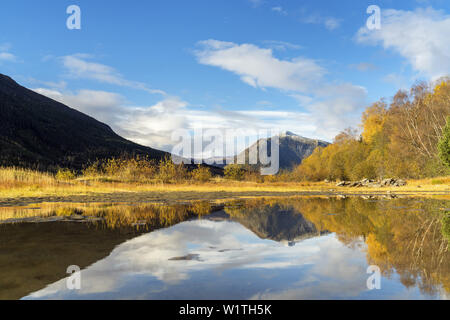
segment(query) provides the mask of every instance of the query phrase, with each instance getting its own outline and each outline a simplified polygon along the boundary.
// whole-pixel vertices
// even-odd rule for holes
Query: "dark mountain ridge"
[[[75,169],[80,169],[88,162],[102,159],[127,155],[132,156],[139,155],[148,157],[152,159],[160,159],[170,154],[137,144],[118,136],[109,126],[63,104],[53,100],[21,86],[8,76],[0,74],[0,166],[17,166],[48,170],[58,167],[67,167]]]

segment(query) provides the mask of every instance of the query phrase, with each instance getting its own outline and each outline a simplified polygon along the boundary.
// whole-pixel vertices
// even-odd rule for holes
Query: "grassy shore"
[[[405,187],[386,187],[380,188],[362,187],[358,188],[336,187],[335,183],[315,182],[269,182],[261,183],[246,181],[233,181],[220,178],[213,178],[206,182],[185,181],[170,183],[163,183],[156,181],[141,182],[125,181],[112,177],[102,176],[88,177],[84,176],[71,179],[58,179],[55,175],[23,169],[9,168],[0,168],[0,203],[6,203],[11,201],[18,202],[22,199],[26,198],[29,204],[34,198],[39,202],[43,200],[57,201],[72,198],[83,201],[87,198],[89,201],[100,200],[105,196],[110,200],[116,198],[124,202],[128,198],[132,201],[135,197],[154,200],[188,200],[211,199],[234,196],[249,197],[253,196],[307,194],[317,193],[334,194],[370,194],[384,193],[422,195],[437,194],[450,194],[450,177],[442,177],[419,180],[409,180]]]

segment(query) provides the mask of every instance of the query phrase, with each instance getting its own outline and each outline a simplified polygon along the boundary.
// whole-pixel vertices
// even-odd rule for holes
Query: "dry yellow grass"
[[[197,192],[201,193],[222,192],[230,192],[234,193],[245,192],[315,192],[338,193],[378,193],[395,192],[421,194],[432,192],[450,192],[450,177],[442,177],[408,181],[407,186],[401,187],[374,188],[366,187],[358,188],[336,187],[334,183],[314,182],[279,182],[261,183],[245,181],[232,181],[219,178],[214,178],[208,182],[198,183],[190,181],[172,184],[153,182],[146,183],[122,182],[106,177],[81,178],[68,181],[60,181],[51,174],[22,169],[10,168],[0,168],[0,198],[42,197],[51,196],[63,196],[126,192],[134,193],[139,192]]]

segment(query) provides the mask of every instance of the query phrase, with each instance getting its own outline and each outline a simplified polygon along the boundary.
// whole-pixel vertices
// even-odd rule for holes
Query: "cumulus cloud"
[[[304,91],[310,89],[325,74],[325,70],[317,64],[314,60],[302,57],[298,57],[291,60],[280,60],[273,56],[273,50],[261,48],[252,44],[238,44],[210,39],[198,43],[203,49],[196,51],[198,61],[202,64],[215,66],[234,73],[240,76],[242,81],[254,87],[266,88],[269,87],[285,90],[298,91]]]
[[[88,90],[80,90],[74,93],[69,91],[63,91],[52,88],[36,88],[34,91],[58,101],[108,124],[119,134],[137,143],[170,151],[177,142],[172,140],[172,134],[175,130],[182,129],[191,131],[198,129],[216,129],[224,131],[230,129],[245,129],[249,131],[254,131],[262,129],[271,130],[279,130],[285,128],[311,137],[317,132],[317,128],[309,114],[304,112],[282,111],[264,111],[246,110],[230,111],[223,108],[218,108],[209,110],[203,109],[197,110],[190,108],[188,103],[177,97],[169,96],[153,105],[147,106],[134,106],[129,104],[124,97],[116,93],[111,92]],[[238,151],[243,150],[245,146],[238,146]]]
[[[431,7],[426,9],[417,9],[413,11],[395,10],[391,9],[382,11],[381,30],[368,30],[365,26],[358,31],[356,38],[358,42],[373,45],[381,45],[386,49],[393,50],[407,60],[415,71],[421,75],[435,79],[450,74],[450,38],[448,35],[450,32],[450,15],[446,14],[442,11],[435,10]]]
[[[74,78],[89,79],[98,81],[104,83],[133,88],[146,91],[152,94],[160,94],[165,95],[165,91],[150,88],[142,82],[132,81],[126,79],[112,67],[102,64],[90,61],[89,60],[92,56],[85,54],[75,54],[73,55],[65,56],[61,58],[63,65],[68,72],[69,76]]]
[[[199,63],[216,67],[237,74],[244,83],[259,89],[277,89],[296,100],[301,107],[297,110],[276,109],[277,105],[271,105],[269,110],[254,110],[251,106],[231,111],[225,106],[217,106],[213,108],[195,108],[181,98],[165,94],[160,101],[152,105],[134,105],[118,93],[83,89],[75,92],[66,89],[66,82],[53,83],[40,81],[35,91],[65,104],[110,125],[116,132],[126,138],[141,144],[169,151],[178,142],[172,140],[172,135],[175,130],[184,129],[190,132],[197,129],[242,130],[289,130],[308,137],[330,140],[341,130],[350,125],[358,122],[360,109],[364,104],[367,93],[365,89],[348,83],[332,83],[325,79],[327,71],[314,60],[303,57],[287,60],[276,58],[272,49],[262,48],[252,44],[239,44],[214,40],[200,41],[200,49],[195,52]],[[90,56],[77,54],[62,58],[63,64],[71,77],[95,80],[101,82],[136,88],[137,83],[127,80],[113,68],[103,64],[92,62]],[[246,145],[236,151],[241,151]]]
[[[199,63],[217,67],[237,74],[243,82],[256,88],[273,88],[281,90],[299,101],[302,107],[309,111],[309,115],[318,129],[313,136],[330,139],[340,131],[350,125],[354,125],[359,121],[360,113],[366,102],[367,92],[365,88],[348,83],[331,83],[324,78],[328,71],[320,66],[315,60],[301,57],[290,60],[281,60],[275,57],[272,50],[258,47],[252,44],[238,44],[214,40],[206,40],[199,43],[201,49],[196,52]]]
[[[9,44],[0,44],[0,63],[5,62],[15,62],[17,61],[17,57],[13,54],[9,52],[11,48],[11,45]]]
[[[294,247],[284,246],[279,243],[260,239],[240,224],[226,221],[216,222],[204,220],[197,220],[182,223],[168,229],[156,231],[130,240],[116,247],[108,257],[93,264],[82,271],[83,287],[75,293],[67,290],[65,278],[39,291],[31,294],[25,299],[61,299],[71,297],[82,298],[89,295],[110,293],[116,298],[145,298],[149,299],[177,294],[182,297],[189,297],[199,298],[217,295],[217,288],[227,288],[230,284],[234,287],[246,286],[247,290],[241,294],[241,298],[275,298],[277,293],[272,297],[273,291],[243,283],[241,277],[229,277],[230,272],[235,271],[246,274],[249,284],[259,281],[263,271],[265,276],[271,276],[286,289],[295,291],[295,296],[306,298],[316,297],[320,293],[328,293],[325,298],[340,297],[357,297],[366,290],[365,256],[364,252],[348,249],[333,236],[320,237],[298,242]],[[199,287],[198,274],[213,279],[217,286],[203,285],[200,290],[183,290],[179,288]],[[134,279],[133,275],[139,277],[139,281],[148,285],[134,286],[135,290],[131,292],[127,289]],[[177,257],[182,257],[195,253],[200,259],[172,261]],[[298,276],[290,277],[282,276],[289,272],[295,271]],[[314,290],[320,280],[321,285],[315,290]],[[221,293],[228,293],[225,289]]]
[[[68,91],[62,91],[52,88],[51,89],[45,88],[35,88],[34,91],[64,104],[75,109],[95,118],[112,126],[116,126],[115,125],[123,111],[123,106],[125,103],[125,98],[118,94],[110,92],[90,90],[80,90],[75,93]]]

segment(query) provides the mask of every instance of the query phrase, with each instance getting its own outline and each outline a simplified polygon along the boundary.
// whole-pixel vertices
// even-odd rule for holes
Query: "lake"
[[[198,202],[172,205],[151,203],[45,203],[22,207],[5,207],[0,209],[0,299],[448,299],[450,295],[450,256],[448,249],[450,239],[449,228],[450,201],[446,199],[369,197],[329,197],[321,196],[236,200],[223,203]],[[75,278],[66,272],[69,266],[78,266],[81,270],[79,277],[80,290],[69,287]]]

